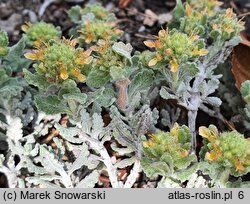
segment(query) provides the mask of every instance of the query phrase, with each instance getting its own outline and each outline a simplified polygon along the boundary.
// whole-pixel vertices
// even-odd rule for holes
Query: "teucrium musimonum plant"
[[[178,0],[177,6],[174,12],[176,19],[175,23],[171,26],[180,30],[176,31],[160,30],[156,41],[146,41],[145,43],[148,47],[152,47],[156,49],[153,56],[148,65],[160,69],[165,78],[166,86],[162,86],[160,93],[162,98],[167,99],[176,99],[180,105],[184,106],[188,111],[188,125],[193,136],[192,143],[192,150],[194,151],[196,147],[196,141],[195,124],[198,108],[209,112],[208,104],[217,107],[221,105],[221,99],[209,95],[213,94],[218,87],[220,75],[214,75],[214,69],[228,57],[233,47],[240,42],[239,32],[243,29],[243,23],[237,19],[232,9],[213,11],[213,6],[209,8],[204,8],[191,3],[191,6],[188,2],[184,5]],[[209,9],[210,13],[204,12]]]
[[[48,41],[52,39],[56,39],[60,38],[61,34],[61,30],[57,27],[57,28],[50,24],[43,22],[39,22],[34,24],[28,23],[22,26],[22,30],[24,31],[26,35],[28,40],[28,44],[31,46],[38,46],[42,43],[48,43]]]
[[[244,136],[236,131],[219,133],[217,129],[214,125],[210,125],[208,128],[204,127],[199,127],[199,133],[205,140],[205,144],[201,151],[202,157],[208,164],[205,163],[201,165],[204,173],[208,173],[215,183],[222,186],[226,186],[230,175],[239,176],[247,174],[250,170],[249,161],[250,163],[250,150],[249,152],[250,143],[249,139],[245,139]]]
[[[111,13],[99,4],[92,4],[94,5],[88,4],[90,5],[86,5],[86,7],[82,9],[81,7],[77,6],[72,7],[68,12],[69,16],[73,22],[77,24],[76,28],[72,30],[72,33],[78,36],[80,40],[87,44],[90,44],[95,43],[99,40],[102,39],[111,41],[115,41],[119,39],[123,32],[116,27],[116,19],[115,15]]]
[[[176,122],[174,126],[169,132],[158,132],[150,135],[150,139],[143,142],[144,155],[142,158],[142,165],[143,169],[148,176],[153,176],[160,175],[168,178],[169,179],[176,179],[182,182],[188,180],[192,173],[195,173],[197,169],[197,165],[192,165],[197,159],[195,155],[189,155],[189,151],[191,144],[191,134],[189,129],[185,126],[180,127]]]

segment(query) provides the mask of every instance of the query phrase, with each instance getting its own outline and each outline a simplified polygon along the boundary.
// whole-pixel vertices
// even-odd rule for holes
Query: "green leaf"
[[[101,88],[93,92],[89,92],[87,97],[87,101],[85,105],[85,107],[87,107],[92,103],[98,99],[103,93],[105,89],[104,87]]]
[[[163,86],[160,91],[160,94],[162,98],[167,100],[170,99],[178,99],[178,97],[172,94],[168,93],[167,89],[165,89],[167,88]]]
[[[44,90],[48,90],[47,89],[50,85],[47,81],[45,77],[41,75],[36,74],[32,74],[31,72],[26,69],[23,70],[24,74],[24,77],[25,79],[28,83],[37,87],[40,89]]]
[[[241,84],[241,89],[240,89],[242,96],[246,99],[249,104],[250,102],[250,98],[249,100],[250,92],[250,80],[247,80]]]
[[[7,56],[4,57],[3,62],[4,65],[7,66],[11,67],[12,71],[19,71],[23,69],[24,68],[28,68],[31,63],[31,61],[24,58],[23,55],[23,51],[26,45],[26,38],[23,37],[18,43],[13,46],[14,47],[9,48],[9,52]]]
[[[71,94],[74,95],[81,94],[81,92],[79,88],[77,86],[76,82],[70,79],[67,80],[63,82],[59,91],[58,94],[59,99],[64,99],[64,95],[66,95],[65,97],[67,98],[68,97],[66,96]]]
[[[177,0],[176,6],[173,11],[173,16],[177,19],[178,19],[184,16],[185,14],[185,10],[183,4],[181,0]]]
[[[68,12],[68,14],[71,20],[75,23],[79,23],[81,20],[81,7],[79,6],[73,6]]]
[[[45,112],[47,114],[52,114],[50,115],[61,113],[65,113],[67,109],[67,107],[65,103],[56,96],[52,95],[54,96],[36,96],[35,99],[35,103],[37,107],[40,111]]]
[[[0,47],[4,47],[8,46],[9,42],[8,36],[6,31],[4,31],[0,29]]]
[[[125,44],[122,42],[116,42],[118,43],[114,43],[114,46],[113,44],[112,48],[114,51],[122,56],[123,56],[131,61],[131,53],[133,49],[133,47],[128,43],[129,44]]]
[[[87,95],[83,93],[67,93],[69,94],[64,94],[63,97],[65,100],[73,100],[77,102],[82,105],[86,103],[87,99]]]
[[[193,173],[197,172],[197,171],[199,167],[199,163],[195,163],[194,165],[190,166],[190,167],[183,170],[179,172],[176,172],[175,177],[176,175],[176,178],[182,182],[184,182],[188,180],[189,180]]]
[[[222,103],[221,99],[217,97],[207,97],[206,100],[206,102],[210,104],[215,107],[219,107]]]
[[[96,101],[99,105],[105,107],[109,107],[115,102],[116,98],[115,99],[115,94],[114,90],[110,88],[106,88],[103,92],[102,94]]]
[[[121,80],[127,78],[129,74],[128,72],[129,71],[124,68],[115,66],[111,66],[110,69],[110,75],[114,81]]]
[[[93,68],[88,75],[87,80],[87,82],[86,82],[88,86],[98,88],[105,85],[110,79],[110,77],[109,72],[104,71],[97,69]]]
[[[154,72],[152,70],[146,69],[142,71],[138,73],[137,73],[131,82],[131,84],[129,86],[129,98],[131,98],[136,94],[139,92],[147,91],[152,85],[154,80]]]

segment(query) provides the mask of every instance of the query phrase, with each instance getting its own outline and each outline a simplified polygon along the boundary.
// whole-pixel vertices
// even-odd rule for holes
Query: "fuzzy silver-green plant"
[[[245,117],[244,124],[248,130],[250,127],[250,121],[249,123],[250,119],[250,80],[247,80],[241,84],[241,88],[240,90],[243,98],[246,103],[244,110],[245,110]]]
[[[116,27],[116,19],[115,15],[107,10],[99,4],[89,4],[84,8],[83,9],[78,6],[73,7],[68,11],[69,15],[73,22],[77,23],[77,27],[76,29],[73,33],[77,32],[81,35],[79,35],[79,39],[87,44],[91,44],[95,43],[100,39],[108,40],[111,41],[115,41],[119,39],[123,33],[121,30]]]
[[[44,76],[48,82],[55,83],[59,83],[69,78],[71,78],[83,82],[87,79],[81,72],[82,66],[91,62],[92,58],[90,55],[92,50],[83,51],[85,50],[81,48],[76,48],[77,40],[68,40],[64,38],[61,40],[56,40],[48,44],[38,46],[37,49],[25,54],[26,59],[35,60],[39,62],[35,66],[38,74]]]
[[[199,127],[199,133],[205,140],[205,145],[201,152],[201,157],[203,157],[206,162],[203,167],[204,173],[208,173],[215,182],[225,186],[229,180],[229,175],[237,176],[241,176],[246,174],[250,172],[250,140],[244,138],[244,136],[236,131],[219,133],[217,129],[214,125],[210,125],[208,128],[204,127]]]
[[[188,36],[187,34],[178,31],[174,29],[174,30],[170,31],[166,30],[160,30],[156,41],[144,41],[145,45],[150,48],[155,48],[156,50],[154,58],[149,61],[148,66],[153,66],[160,62],[163,64],[168,64],[169,62],[171,72],[176,73],[179,69],[180,65],[185,63],[189,61],[194,61],[198,57],[206,55],[209,51],[205,49],[205,45],[204,41],[197,36],[193,35]]]
[[[232,9],[225,9],[218,11],[215,8],[218,3],[217,1],[206,2],[203,5],[200,0],[189,1],[184,4],[178,0],[174,13],[175,21],[170,24],[171,31],[161,30],[159,33],[156,41],[146,41],[145,44],[151,48],[157,50],[147,55],[155,56],[148,61],[149,65],[157,65],[158,69],[156,71],[160,71],[164,77],[161,81],[163,85],[160,91],[161,97],[165,99],[175,99],[177,102],[188,110],[188,125],[193,136],[192,143],[192,151],[194,152],[196,148],[196,137],[195,126],[198,109],[201,109],[210,115],[214,115],[214,111],[209,108],[207,104],[213,107],[219,107],[222,102],[217,96],[209,96],[214,93],[218,87],[220,75],[215,75],[214,70],[227,59],[231,52],[233,47],[237,45],[240,41],[239,33],[243,28],[244,23],[238,20]],[[144,60],[150,58],[144,56]]]
[[[191,142],[191,135],[188,127],[184,126],[180,126],[176,123],[172,129],[168,132],[158,132],[151,135],[149,140],[143,142],[143,147],[144,155],[141,161],[142,167],[147,176],[152,176],[161,175],[167,177],[176,177],[179,179],[175,174],[182,173],[180,172],[188,171],[188,169],[193,162],[196,162],[196,155],[189,155],[189,150],[191,145],[190,140]],[[186,179],[180,179],[183,181]]]
[[[60,31],[59,27],[55,27],[55,26],[49,23],[46,23],[42,21],[33,24],[29,23],[26,23],[26,24],[22,26],[22,30],[24,31],[26,35],[28,40],[28,44],[31,46],[40,46],[40,44],[44,43],[48,43],[49,41],[53,39],[55,40],[60,38],[61,36],[61,29]]]

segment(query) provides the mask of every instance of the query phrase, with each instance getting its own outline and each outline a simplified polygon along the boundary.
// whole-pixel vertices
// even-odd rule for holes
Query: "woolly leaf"
[[[65,113],[67,109],[67,106],[56,96],[36,96],[35,99],[35,103],[37,107],[40,111],[45,112],[47,114],[52,114]]]
[[[88,93],[87,100],[85,106],[86,107],[87,107],[92,103],[98,99],[103,93],[105,89],[104,87],[101,88],[93,92]]]
[[[120,161],[116,163],[115,162],[115,167],[119,168],[123,169],[121,168],[125,168],[132,165],[135,161],[135,157],[129,157],[131,158],[127,158]]]
[[[98,69],[93,68],[88,75],[87,80],[86,82],[88,86],[98,88],[105,85],[111,78],[110,77],[109,72],[100,70]]]
[[[59,132],[62,137],[66,140],[72,143],[79,144],[83,142],[81,138],[75,137],[79,134],[80,130],[79,129],[74,127],[66,128],[63,127],[57,123],[56,122],[55,127]]]
[[[4,57],[4,60],[3,64],[8,66],[11,67],[12,71],[19,71],[23,69],[24,68],[28,68],[31,62],[25,58],[23,56],[23,51],[26,45],[26,38],[23,37],[18,43],[13,46],[14,47],[9,48],[9,52],[7,56]]]
[[[116,101],[115,94],[114,90],[110,88],[106,88],[103,92],[102,94],[96,101],[99,105],[105,107],[109,107]]]
[[[76,187],[77,188],[93,188],[98,181],[99,179],[99,171],[97,170],[95,170],[93,171],[83,179],[80,182]]]
[[[242,83],[241,88],[241,93],[244,98],[247,102],[248,103],[250,103],[250,80],[246,80],[246,81]]]
[[[160,94],[162,98],[167,100],[170,99],[178,99],[178,97],[172,94],[168,93],[167,88],[166,87],[162,87],[160,91]]]
[[[219,107],[222,103],[221,99],[217,97],[207,97],[206,100],[206,102],[210,104],[215,107]]]
[[[63,97],[65,100],[72,100],[77,102],[82,105],[83,105],[85,104],[87,99],[87,95],[83,93],[67,93],[69,94],[64,94]]]
[[[81,20],[81,7],[79,6],[73,6],[68,12],[68,14],[71,20],[75,23],[79,23]]]
[[[74,171],[80,169],[83,165],[87,165],[85,163],[87,162],[85,161],[89,158],[87,158],[89,154],[88,147],[85,143],[83,143],[82,148],[80,153],[76,159],[73,163],[69,170],[68,169],[68,174],[71,175]]]
[[[8,121],[9,125],[7,129],[7,133],[6,134],[8,138],[16,142],[22,138],[23,136],[23,130],[22,132],[23,125],[20,118],[13,118],[12,120],[12,118]]]
[[[116,42],[118,43],[114,43],[114,45],[112,47],[113,50],[117,53],[123,56],[131,61],[131,53],[133,49],[131,45],[129,44],[125,44],[122,42]]]
[[[33,74],[26,69],[24,69],[23,72],[24,72],[24,76],[26,80],[28,83],[37,87],[40,89],[45,90],[49,87],[50,84],[47,82],[45,77],[41,75],[35,74]]]
[[[63,183],[65,187],[70,188],[68,187],[72,187],[72,183],[70,178],[64,169],[64,167],[63,163],[59,162],[55,157],[53,153],[48,150],[47,149],[43,144],[41,147],[40,145],[40,154],[43,159],[41,159],[41,162],[45,169],[51,172],[52,171],[58,172],[60,175]]]
[[[129,97],[132,98],[133,96],[139,92],[142,92],[147,90],[152,86],[154,79],[154,72],[152,70],[144,69],[144,70],[136,74],[131,83],[129,86]]]

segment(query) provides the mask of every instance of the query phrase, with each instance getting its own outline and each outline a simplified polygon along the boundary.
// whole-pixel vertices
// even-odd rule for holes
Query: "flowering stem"
[[[230,47],[226,47],[222,49],[217,49],[223,46],[220,43],[216,49],[221,51],[219,55],[215,55],[219,52],[215,52],[211,51],[212,54],[204,62],[200,65],[199,72],[195,78],[192,88],[190,92],[191,95],[189,99],[189,103],[187,107],[188,111],[188,123],[192,136],[192,145],[191,152],[195,154],[196,146],[196,133],[195,128],[196,124],[196,120],[198,109],[202,106],[203,100],[202,102],[202,97],[199,88],[200,86],[206,78],[206,73],[207,69],[213,67],[215,68],[221,63],[230,55],[232,48]]]
[[[176,91],[178,86],[179,78],[179,72],[177,71],[178,72],[173,72],[172,75],[173,77],[172,90]]]

